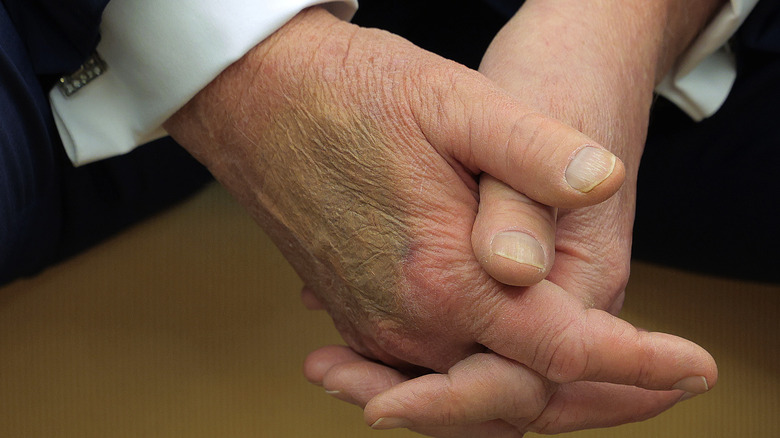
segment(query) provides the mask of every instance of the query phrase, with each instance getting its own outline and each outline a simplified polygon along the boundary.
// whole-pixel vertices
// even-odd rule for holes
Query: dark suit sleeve
[[[9,18],[13,23],[20,39],[25,43],[32,66],[37,74],[53,74],[58,75],[75,70],[91,53],[98,42],[100,18],[108,0],[5,0],[4,2]]]
[[[780,1],[761,0],[730,42],[737,59],[737,77],[730,94],[720,109],[710,117],[696,123],[669,102],[659,99],[654,106],[645,150],[639,172],[637,215],[634,232],[634,256],[648,261],[721,276],[728,276],[780,284],[780,255],[778,218],[780,214],[780,180],[777,175],[780,164],[780,132],[778,128],[780,97]]]
[[[72,166],[65,153],[54,124],[47,93],[54,78],[77,68],[96,46],[101,13],[107,1],[27,0],[3,0],[0,4],[0,285],[19,277],[34,274],[46,266],[78,252],[127,226],[184,197],[209,179],[209,174],[170,139],[159,140],[154,146],[140,148],[131,154],[77,168]]]

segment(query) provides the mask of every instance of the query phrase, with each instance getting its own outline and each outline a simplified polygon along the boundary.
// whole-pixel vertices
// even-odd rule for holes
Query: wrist
[[[542,0],[527,0],[518,14],[531,14],[535,21],[532,25],[548,36],[548,44],[566,44],[570,49],[582,52],[584,57],[594,57],[607,65],[616,64],[647,76],[655,86],[666,74],[673,63],[681,55],[727,0],[631,0],[619,2],[600,0],[560,0],[553,2]]]
[[[724,0],[693,0],[686,2],[675,0],[613,2],[594,0],[561,0],[553,2],[541,0],[527,0],[525,4],[496,37],[485,55],[480,71],[498,84],[549,115],[559,118],[592,137],[620,155],[627,165],[639,160],[656,83],[664,76],[672,63],[684,50]]]
[[[211,155],[217,155],[213,149],[220,146],[220,142],[204,141],[201,134],[206,130],[210,137],[220,138],[237,123],[234,112],[246,99],[261,99],[255,107],[257,111],[268,113],[264,119],[270,123],[279,116],[272,114],[274,108],[286,104],[296,97],[294,93],[301,90],[299,80],[304,75],[303,68],[311,65],[301,66],[301,60],[312,58],[311,54],[320,48],[328,33],[338,25],[353,26],[337,18],[321,7],[315,6],[302,11],[273,34],[254,47],[241,58],[226,69],[163,124],[164,128],[191,153],[208,165]],[[262,118],[254,117],[255,122]]]

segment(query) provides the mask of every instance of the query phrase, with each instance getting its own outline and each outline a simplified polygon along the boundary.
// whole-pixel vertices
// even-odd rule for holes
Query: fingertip
[[[376,397],[368,401],[364,408],[363,417],[365,424],[372,428],[379,430],[382,430],[378,427],[374,427],[378,424],[381,424],[381,418],[396,418],[392,417],[383,416],[382,412],[386,410],[381,406],[377,406],[377,403],[375,401]]]
[[[541,244],[530,235],[516,231],[505,231],[494,236],[489,245],[488,256],[480,258],[480,263],[487,273],[499,282],[513,286],[527,286],[535,284],[544,279],[549,271],[546,261],[547,257]]]
[[[309,310],[324,310],[324,304],[321,302],[312,289],[304,285],[299,295],[305,308]]]
[[[435,405],[441,400],[444,393],[434,390],[434,388],[441,387],[445,376],[440,374],[429,374],[395,384],[384,391],[378,393],[367,402],[364,408],[364,419],[372,428],[376,425],[387,425],[389,420],[382,420],[383,418],[390,419],[405,419],[409,421],[423,417],[430,410],[435,410]],[[436,396],[431,396],[432,389]],[[428,421],[422,421],[423,425]]]
[[[623,162],[609,150],[575,129],[559,121],[542,115],[524,118],[507,144],[506,159],[503,171],[493,175],[539,203],[559,208],[579,208],[599,204],[615,194],[625,180],[625,168]]]
[[[718,371],[717,364],[710,354],[700,346],[693,344],[702,351],[699,352],[700,360],[700,364],[692,374],[677,381],[671,389],[682,390],[687,393],[697,395],[707,393],[715,387],[718,381]]]
[[[674,389],[696,394],[703,394],[709,391],[718,383],[718,368],[714,358],[707,350],[691,341],[674,335],[655,332],[647,332],[642,334],[656,343],[653,356],[661,354],[666,351],[667,360],[679,364],[676,370],[664,366],[665,359],[656,359],[648,363],[656,362],[656,373],[645,373],[644,377],[648,381],[640,380],[638,385],[652,389]]]
[[[526,286],[535,284],[544,279],[552,266],[554,254],[555,210],[534,201],[487,174],[483,174],[480,183],[480,203],[472,234],[472,245],[478,260],[486,272],[499,282],[514,286]]]
[[[713,357],[713,370],[710,374],[710,377],[705,377],[707,380],[708,387],[708,391],[715,387],[717,385],[719,378],[719,373],[717,365]]]
[[[691,377],[686,377],[680,380],[672,386],[672,389],[682,390],[688,393],[695,394],[702,394],[709,391],[710,387],[706,377],[702,376],[689,376]]]
[[[414,426],[412,422],[408,420],[403,418],[387,417],[382,417],[371,423],[369,419],[366,424],[369,424],[372,429],[379,430],[384,430],[400,428],[410,428]]]
[[[303,365],[303,372],[304,376],[310,383],[321,386],[323,378],[327,371],[332,365],[330,362],[324,360],[321,356],[321,350],[317,350],[306,356]]]
[[[562,164],[562,177],[557,184],[548,184],[541,193],[529,193],[533,198],[540,202],[557,207],[571,209],[596,205],[608,199],[618,191],[625,181],[626,173],[625,166],[621,159],[602,146],[594,143],[587,143],[573,150]],[[545,178],[541,174],[538,179]]]
[[[600,311],[587,310],[588,317],[583,335],[591,339],[590,350],[585,356],[585,372],[581,379],[603,381],[633,385],[646,389],[657,390],[681,389],[688,392],[701,393],[706,392],[717,380],[717,366],[712,356],[702,347],[686,339],[666,333],[641,331],[625,321]]]
[[[589,192],[606,180],[614,173],[618,159],[615,155],[603,148],[595,146],[589,145],[581,148],[574,153],[569,162],[564,173],[566,181],[570,187],[580,192],[585,193]]]
[[[657,332],[642,332],[621,321],[625,328],[621,330],[627,335],[612,338],[603,336],[599,356],[602,365],[600,369],[593,369],[588,372],[589,376],[588,380],[604,380],[633,385],[643,388],[655,390],[679,390],[699,394],[709,391],[717,381],[717,366],[714,359],[705,349],[691,341],[674,335]],[[621,352],[616,349],[619,344]]]
[[[304,362],[304,374],[309,381],[323,387],[328,394],[338,399],[364,408],[366,403],[377,395],[402,382],[407,381],[408,377],[396,370],[387,366],[370,360],[346,346],[333,345],[321,348],[309,354]]]
[[[303,363],[303,372],[304,376],[310,383],[321,386],[325,376],[331,368],[340,363],[350,360],[356,360],[357,354],[347,347],[334,345],[319,348],[308,354]]]
[[[568,163],[564,172],[564,178],[569,186],[578,196],[574,196],[573,205],[566,207],[573,208],[595,205],[606,200],[616,193],[625,181],[626,173],[625,166],[621,159],[603,147],[595,145],[587,145],[575,152]]]

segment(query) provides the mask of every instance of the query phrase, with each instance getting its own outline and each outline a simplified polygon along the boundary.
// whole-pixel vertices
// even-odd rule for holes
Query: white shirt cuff
[[[736,78],[736,62],[732,53],[728,51],[727,42],[738,29],[758,2],[758,0],[731,0],[719,12],[673,67],[656,89],[658,93],[670,100],[697,122],[712,115],[724,104]]]
[[[49,94],[56,124],[69,158],[77,165],[128,152],[137,146],[167,135],[160,125],[225,69],[306,7],[321,4],[342,19],[349,20],[357,9],[357,0],[112,0],[104,11],[101,27],[101,40],[96,50],[107,66],[105,72],[68,97],[55,88]]]

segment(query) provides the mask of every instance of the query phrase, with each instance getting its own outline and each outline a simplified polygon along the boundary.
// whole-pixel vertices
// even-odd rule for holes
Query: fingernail
[[[412,426],[412,423],[408,420],[402,418],[388,417],[382,417],[372,424],[371,428],[379,430],[391,429],[400,428],[408,428]]]
[[[530,265],[540,269],[544,269],[545,256],[543,248],[538,241],[528,234],[516,231],[506,231],[495,235],[491,243],[491,253],[511,260],[518,263]]]
[[[678,401],[678,403],[681,402],[688,400],[698,395],[698,394],[693,393],[689,392],[685,392]]]
[[[576,190],[586,193],[590,191],[610,176],[615,168],[617,157],[605,149],[591,146],[587,146],[579,150],[569,164],[565,172],[565,177],[569,185]]]
[[[709,388],[705,377],[701,376],[693,376],[682,379],[673,385],[673,389],[683,390],[690,393],[697,394],[701,394],[707,392]]]
[[[336,390],[325,390],[325,393],[335,398],[336,399],[350,403],[355,403],[355,401],[349,394]]]

